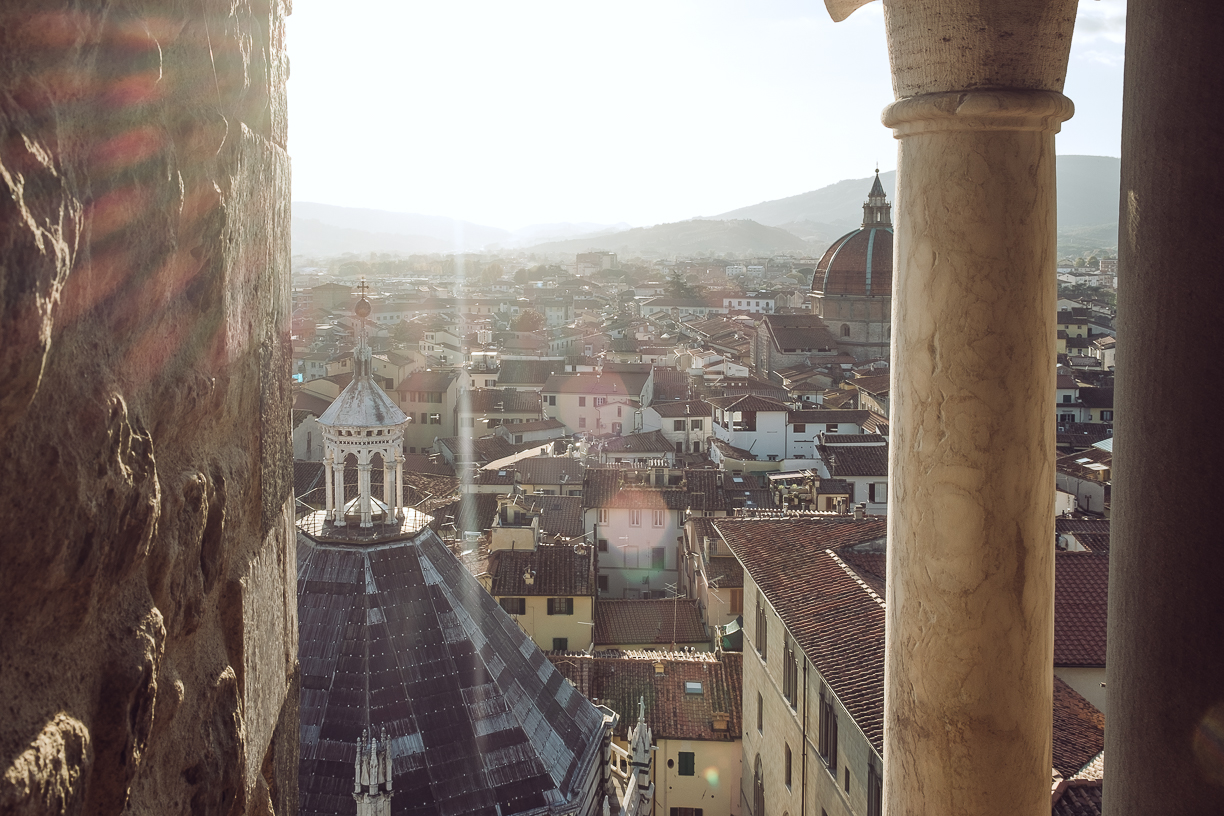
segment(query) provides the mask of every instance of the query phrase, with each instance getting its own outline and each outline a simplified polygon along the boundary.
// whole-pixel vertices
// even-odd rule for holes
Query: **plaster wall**
[[[593,598],[589,596],[577,596],[573,597],[574,611],[573,615],[548,615],[548,597],[528,596],[525,600],[525,614],[511,616],[542,651],[552,651],[554,638],[566,638],[568,651],[585,651],[591,646],[593,631]],[[501,602],[501,595],[496,599]]]
[[[1061,679],[1104,714],[1108,714],[1106,707],[1107,703],[1106,672],[1105,667],[1060,667],[1056,666],[1053,673]]]
[[[742,748],[740,740],[720,742],[700,740],[657,739],[651,775],[656,787],[656,813],[669,815],[672,808],[701,808],[704,815],[739,814],[739,795]],[[694,775],[680,776],[679,752],[690,752],[694,754]]]

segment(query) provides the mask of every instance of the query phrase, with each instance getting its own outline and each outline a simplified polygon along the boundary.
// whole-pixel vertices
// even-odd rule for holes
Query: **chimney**
[[[854,508],[854,516],[855,520],[864,520],[866,513],[866,503],[857,503]]]

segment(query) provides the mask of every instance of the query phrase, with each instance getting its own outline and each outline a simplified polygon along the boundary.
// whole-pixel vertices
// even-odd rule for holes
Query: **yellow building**
[[[740,814],[742,658],[739,653],[626,652],[612,651],[585,656],[550,656],[556,668],[576,685],[580,693],[621,715],[613,736],[613,745],[626,750],[629,730],[637,720],[639,701],[645,701],[645,720],[655,739],[650,771],[655,788],[653,813],[659,816],[717,816]],[[630,771],[624,751],[613,749],[614,772],[624,775]]]

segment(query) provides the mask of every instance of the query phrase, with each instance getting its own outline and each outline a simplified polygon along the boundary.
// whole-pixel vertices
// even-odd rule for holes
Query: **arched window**
[[[848,324],[842,324],[840,329],[840,333],[842,338],[850,338],[850,328]]]
[[[763,770],[761,757],[758,753],[755,760],[754,778],[753,811],[754,816],[764,816],[765,811]]]

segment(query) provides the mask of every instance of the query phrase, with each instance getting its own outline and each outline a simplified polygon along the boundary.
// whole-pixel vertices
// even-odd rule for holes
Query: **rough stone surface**
[[[1219,69],[1219,44],[1224,34],[1224,5],[1202,1],[1179,4],[1175,12],[1167,3],[1133,0],[1128,4],[1120,213],[1117,377],[1107,665],[1109,700],[1104,798],[1106,812],[1122,816],[1160,812],[1202,816],[1224,812],[1224,593],[1220,589],[1224,560],[1219,521],[1211,510],[1191,511],[1176,483],[1217,484],[1224,478],[1224,461],[1216,407],[1224,397],[1224,381],[1217,366],[1207,377],[1191,373],[1192,362],[1170,351],[1214,345],[1219,339],[1219,304],[1224,298],[1224,279],[1216,271],[1199,275],[1190,270],[1211,268],[1224,251],[1224,232],[1214,227],[1198,236],[1196,225],[1224,222],[1224,170],[1219,161],[1221,107],[1224,103],[1224,76]],[[1171,404],[1178,406],[1175,426],[1161,422]],[[1202,428],[1202,433],[1179,433],[1184,428]]]
[[[297,677],[288,392],[289,163],[285,148],[284,0],[137,0],[89,3],[48,0],[8,0],[0,9],[0,358],[0,715],[0,813],[293,813],[296,809]]]

